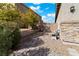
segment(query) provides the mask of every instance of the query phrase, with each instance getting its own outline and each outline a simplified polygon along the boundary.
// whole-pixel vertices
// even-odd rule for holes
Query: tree
[[[13,4],[7,3],[9,4],[5,3],[1,3],[0,6],[0,20],[13,21],[17,22],[19,26],[19,27],[28,28],[28,26],[31,26],[34,30],[36,27],[38,26],[36,26],[39,20],[38,19],[37,15],[30,9],[28,9],[28,12],[24,14],[19,12],[19,10],[17,10],[15,6]]]
[[[32,11],[30,9],[28,13],[26,13],[26,18],[28,22],[28,26],[29,25],[33,28],[31,29],[36,29],[38,27],[36,26],[38,22],[39,21],[37,15]]]
[[[20,23],[19,22],[21,17],[19,12],[13,4],[1,3],[0,6],[0,20],[11,21],[17,22],[19,26]]]
[[[1,3],[0,6],[0,55],[8,55],[8,54],[10,51],[9,50],[14,47],[16,47],[17,44],[20,40],[20,36],[21,38],[19,28],[17,24],[18,24],[17,21],[18,20],[20,19],[20,15],[18,11],[19,10],[15,10],[17,9],[12,6],[14,5],[3,3]]]
[[[17,20],[21,17],[20,16],[18,12],[19,11],[13,10],[6,10],[8,11],[4,10],[1,10],[0,13],[0,20],[12,21]]]
[[[34,29],[38,26],[36,26],[39,20],[38,19],[37,15],[32,11],[28,9],[28,12],[24,14],[22,12],[21,15],[21,19],[24,24],[23,27],[26,28],[24,27],[28,28],[28,26],[31,26],[33,30]]]
[[[16,8],[15,5],[14,5],[11,3],[0,3],[0,9],[3,10],[12,10]]]

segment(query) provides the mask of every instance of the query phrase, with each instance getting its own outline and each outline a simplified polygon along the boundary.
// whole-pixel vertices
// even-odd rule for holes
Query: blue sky
[[[25,5],[27,5],[29,7],[37,13],[42,17],[43,22],[50,23],[54,23],[55,22],[55,18],[56,8],[56,4],[54,3],[25,3]]]

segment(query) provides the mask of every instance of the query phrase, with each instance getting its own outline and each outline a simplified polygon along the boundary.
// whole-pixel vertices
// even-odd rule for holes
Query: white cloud
[[[38,5],[38,4],[42,4],[40,3],[32,3]]]
[[[42,16],[42,18],[53,17],[55,17],[55,13],[52,13],[48,14],[44,16]]]
[[[52,23],[54,23],[55,15],[55,13],[52,13],[48,14],[44,16],[42,16],[42,20],[45,22]]]
[[[49,16],[55,17],[55,13],[51,13],[49,14],[46,15]]]
[[[42,18],[46,18],[46,16],[42,16]]]
[[[37,7],[31,6],[30,7],[31,9],[39,13],[41,13],[44,11],[40,10],[40,6],[35,6]]]
[[[40,8],[40,6],[35,7],[33,6],[29,7],[34,10],[39,10]]]
[[[47,16],[42,16],[42,20],[45,22],[49,22],[48,21],[47,18],[48,20]]]

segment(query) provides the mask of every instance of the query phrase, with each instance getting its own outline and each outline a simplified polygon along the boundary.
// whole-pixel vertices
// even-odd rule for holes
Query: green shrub
[[[4,21],[0,20],[0,55],[8,55],[9,52],[11,48],[15,47],[18,42],[19,42],[20,38],[20,34],[19,29],[17,25],[17,23],[9,21]]]
[[[16,46],[19,42],[21,38],[20,32],[18,28],[17,27],[13,33],[13,37],[14,35],[13,39],[14,37],[12,44],[13,42],[12,48],[15,48]]]

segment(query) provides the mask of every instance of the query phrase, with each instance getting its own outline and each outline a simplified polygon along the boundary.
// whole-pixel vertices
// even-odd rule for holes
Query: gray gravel
[[[12,56],[47,56],[49,53],[50,49],[49,48],[41,47],[37,47],[35,48],[23,49],[16,51],[15,51],[11,54],[9,55]]]
[[[47,40],[46,41],[47,37],[49,40],[50,36],[49,34],[46,34],[42,36],[32,37],[32,40],[28,42],[27,41],[23,41],[22,44],[21,42],[19,47],[20,49],[16,51],[13,51],[12,55],[11,53],[10,56],[62,56],[62,54],[60,53],[54,52],[56,51],[51,51],[51,49],[47,47],[43,46]]]
[[[51,51],[48,55],[49,56],[63,56],[63,54],[54,52],[55,51]]]
[[[67,50],[69,53],[69,55],[74,56],[79,56],[79,54],[77,50],[73,48],[68,48]]]
[[[62,54],[58,53],[55,52],[50,50],[49,48],[41,47],[37,47],[35,48],[31,48],[27,49],[26,47],[26,49],[22,49],[17,51],[15,51],[11,54],[9,55],[12,56],[62,56]]]

